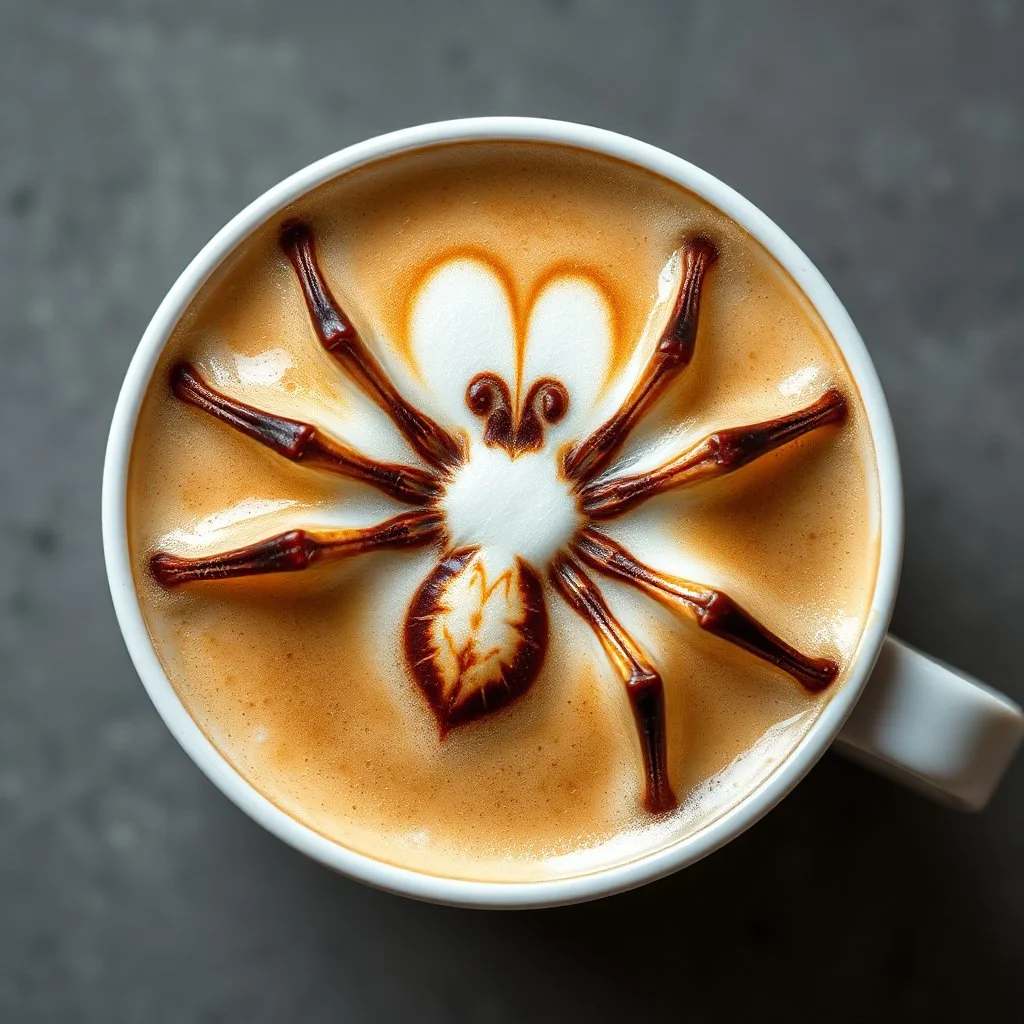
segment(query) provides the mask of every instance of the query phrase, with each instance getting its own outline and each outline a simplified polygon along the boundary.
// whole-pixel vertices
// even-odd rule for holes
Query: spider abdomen
[[[492,713],[526,692],[540,673],[548,640],[548,620],[542,584],[535,570],[519,556],[472,545],[447,552],[420,585],[409,608],[404,627],[404,644],[409,667],[437,718],[442,735],[455,725]]]

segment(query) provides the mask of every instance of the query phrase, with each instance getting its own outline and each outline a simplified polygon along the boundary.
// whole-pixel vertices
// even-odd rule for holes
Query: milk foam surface
[[[542,570],[561,547],[568,543],[581,521],[577,502],[549,452],[527,453],[513,459],[501,448],[477,445],[446,491],[441,502],[452,547],[480,545],[490,551],[515,553]]]
[[[558,454],[613,410],[648,357],[668,314],[680,274],[673,252],[686,234],[708,232],[722,253],[706,287],[695,361],[636,431],[610,472],[654,465],[716,429],[767,419],[813,401],[831,383],[844,389],[852,411],[841,433],[807,436],[724,479],[656,499],[606,528],[638,557],[668,572],[724,589],[792,644],[849,662],[859,641],[874,584],[876,515],[872,456],[863,411],[833,342],[794,284],[738,227],[674,184],[606,159],[546,145],[464,144],[390,160],[329,183],[253,235],[207,285],[169,343],[140,416],[130,474],[129,526],[136,585],[158,654],[187,709],[227,759],[269,799],[325,836],[382,860],[455,877],[513,880],[588,872],[653,850],[701,828],[750,792],[790,753],[829,697],[809,698],[787,677],[619,582],[600,580],[605,599],[665,678],[670,770],[680,809],[654,822],[640,808],[639,746],[622,684],[590,629],[547,587],[550,642],[542,673],[527,694],[493,717],[454,729],[443,741],[396,643],[412,596],[440,557],[437,550],[380,553],[302,572],[162,590],[146,572],[151,550],[220,551],[287,529],[376,523],[404,507],[360,485],[286,461],[173,398],[166,386],[168,367],[187,358],[226,393],[264,409],[315,424],[372,457],[414,463],[417,459],[383,414],[352,385],[316,342],[294,276],[275,245],[280,221],[298,215],[312,225],[330,286],[405,396],[464,439],[472,455],[440,499],[451,544],[480,544],[494,566],[514,549],[543,575],[547,561],[578,524],[579,508],[558,472]],[[482,443],[483,422],[465,407],[465,387],[476,372],[500,373],[518,403],[541,376],[561,379],[570,395],[567,416],[546,431],[542,451],[510,456]]]

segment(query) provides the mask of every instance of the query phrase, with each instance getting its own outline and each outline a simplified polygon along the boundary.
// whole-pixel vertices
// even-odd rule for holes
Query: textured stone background
[[[1024,757],[985,814],[967,818],[933,806],[836,758],[827,758],[778,811],[714,858],[645,890],[584,907],[513,915],[455,911],[402,901],[335,877],[263,833],[216,792],[171,740],[139,686],[116,629],[102,572],[98,514],[101,450],[119,382],[149,315],[184,264],[228,217],[284,175],[322,154],[386,129],[456,115],[521,112],[591,122],[635,135],[688,157],[740,189],[785,227],[831,280],[867,339],[892,404],[908,487],[908,547],[895,627],[903,636],[1023,699],[1024,533],[1020,526],[1024,495],[1024,5],[1010,2],[719,3],[448,0],[424,4],[325,2],[2,2],[0,10],[0,1021],[125,1022],[652,1019],[1024,1020]]]

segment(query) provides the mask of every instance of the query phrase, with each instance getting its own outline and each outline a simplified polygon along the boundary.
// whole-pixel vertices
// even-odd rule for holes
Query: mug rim
[[[130,363],[116,403],[105,456],[102,487],[102,535],[107,575],[116,616],[133,664],[161,718],[187,754],[222,793],[259,824],[290,845],[341,874],[386,891],[428,901],[464,907],[529,908],[577,903],[634,888],[694,863],[745,831],[789,793],[827,750],[863,692],[889,625],[899,576],[903,541],[902,487],[893,425],[877,373],[852,319],[826,280],[802,251],[766,214],[711,174],[655,146],[604,129],[567,122],[535,118],[499,116],[433,122],[384,134],[342,149],[297,171],[248,204],[199,251],[166,294],[146,329]],[[502,882],[449,878],[387,863],[345,847],[299,822],[258,792],[212,744],[182,704],[159,661],[145,625],[130,568],[127,529],[127,474],[138,415],[158,359],[179,319],[202,286],[249,234],[300,196],[339,175],[381,159],[440,144],[472,141],[527,141],[558,144],[610,156],[666,178],[697,194],[741,226],[784,267],[828,326],[861,396],[875,452],[878,487],[878,563],[871,605],[848,678],[783,762],[738,804],[690,836],[628,862],[565,878]]]

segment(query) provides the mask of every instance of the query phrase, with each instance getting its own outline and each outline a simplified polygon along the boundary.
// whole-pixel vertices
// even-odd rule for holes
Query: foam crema
[[[613,159],[546,144],[464,143],[408,154],[350,172],[308,194],[247,239],[198,294],[167,344],[139,416],[129,477],[129,530],[135,583],[157,654],[188,711],[231,765],[281,809],[332,840],[383,861],[450,877],[507,881],[567,877],[630,860],[697,832],[753,792],[788,757],[844,679],[862,634],[876,577],[878,512],[873,455],[861,400],[830,333],[785,271],[737,225],[681,187]]]

